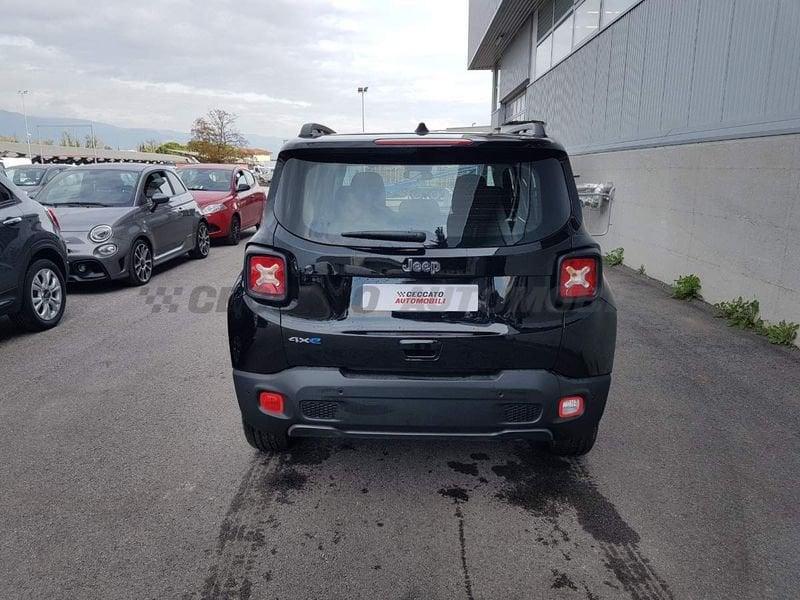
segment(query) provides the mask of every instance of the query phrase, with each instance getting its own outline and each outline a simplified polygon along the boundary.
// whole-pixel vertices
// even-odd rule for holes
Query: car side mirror
[[[246,183],[239,183],[237,187],[237,192],[242,192],[247,191],[251,189],[250,185]]]
[[[171,197],[161,192],[157,192],[149,198],[153,209],[161,205],[168,203]]]

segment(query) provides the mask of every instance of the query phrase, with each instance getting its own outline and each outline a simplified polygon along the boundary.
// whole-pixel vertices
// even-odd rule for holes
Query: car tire
[[[146,240],[140,238],[135,240],[131,248],[129,257],[128,278],[128,283],[133,286],[141,286],[147,284],[152,277],[153,269],[153,257],[152,250],[149,244]]]
[[[195,259],[203,259],[207,258],[210,252],[210,245],[211,245],[209,232],[207,223],[205,221],[201,221],[198,225],[196,235],[195,246],[189,253],[190,256]]]
[[[559,456],[581,456],[587,454],[593,447],[596,440],[598,430],[596,426],[589,434],[581,436],[574,436],[553,441],[550,445],[549,450],[551,453]]]
[[[28,268],[24,281],[22,305],[20,311],[12,317],[22,327],[29,331],[38,332],[53,328],[58,324],[63,316],[66,305],[66,286],[63,274],[53,262],[47,259],[40,259],[33,262]]]
[[[286,433],[275,433],[264,431],[254,427],[243,421],[243,429],[245,437],[249,445],[261,452],[269,454],[285,451],[290,447],[290,439]]]
[[[228,236],[226,238],[226,244],[234,246],[238,245],[241,238],[241,221],[239,215],[234,215],[231,220],[231,222]]]

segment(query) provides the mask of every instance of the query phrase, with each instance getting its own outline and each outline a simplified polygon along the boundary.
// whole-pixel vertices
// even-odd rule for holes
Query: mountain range
[[[77,125],[93,124],[95,136],[105,145],[122,150],[135,150],[143,141],[154,140],[159,143],[170,141],[185,143],[190,139],[190,133],[164,129],[128,128],[100,122],[93,122],[83,119],[28,115],[28,129],[31,135],[31,140],[34,144],[38,139],[37,125],[41,126],[39,130],[43,140],[48,139],[58,142],[62,131],[68,131],[82,141],[89,133],[89,129],[84,127],[72,129]],[[25,121],[22,113],[0,110],[0,136],[15,136],[22,143],[25,139]],[[244,133],[250,147],[256,147],[271,150],[275,156],[283,143],[283,139],[278,137]],[[45,125],[57,127],[42,127]]]

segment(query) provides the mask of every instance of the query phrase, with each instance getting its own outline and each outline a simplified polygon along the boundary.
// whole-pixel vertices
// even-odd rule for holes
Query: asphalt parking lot
[[[415,598],[750,599],[795,597],[800,586],[800,452],[798,408],[800,352],[770,346],[763,338],[730,329],[704,305],[672,301],[660,286],[626,270],[608,270],[620,309],[615,379],[597,446],[582,460],[555,459],[517,443],[435,442],[304,442],[289,454],[271,459],[259,455],[244,443],[229,371],[223,294],[239,268],[243,248],[215,247],[207,261],[179,261],[159,270],[147,289],[99,286],[73,289],[62,326],[39,335],[24,334],[0,319],[0,598],[237,598]]]

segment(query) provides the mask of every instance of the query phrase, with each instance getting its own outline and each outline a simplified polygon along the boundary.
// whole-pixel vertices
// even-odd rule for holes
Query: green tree
[[[105,146],[104,142],[95,135],[87,134],[85,137],[85,141],[84,148],[104,148]]]
[[[80,147],[81,145],[80,141],[68,131],[64,131],[61,133],[60,142],[60,146],[76,147]]]
[[[241,157],[241,150],[248,142],[236,127],[237,115],[220,109],[213,109],[206,115],[195,120],[191,130],[192,138],[186,147],[191,151],[197,152],[203,162],[227,162],[235,160]]]
[[[153,153],[158,152],[159,145],[157,141],[153,139],[149,139],[140,143],[137,148],[139,152],[146,152]]]
[[[178,142],[174,141],[170,141],[162,144],[157,147],[156,152],[163,153],[168,153],[171,151],[186,151],[188,150],[187,146]]]

